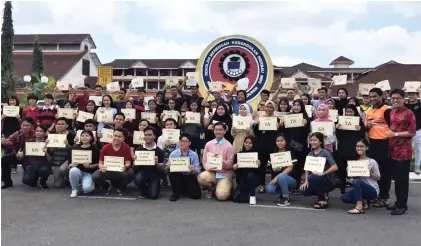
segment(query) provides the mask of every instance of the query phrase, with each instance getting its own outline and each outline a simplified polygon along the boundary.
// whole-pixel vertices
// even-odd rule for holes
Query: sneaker
[[[145,199],[146,198],[146,194],[145,196],[143,189],[141,187],[138,198],[141,199]]]
[[[205,198],[211,199],[213,196],[213,189],[211,188],[210,187],[207,191],[205,196],[207,197]]]
[[[415,173],[416,174],[418,175],[421,174],[421,170],[419,166],[417,169],[416,167],[414,171]]]
[[[170,196],[170,201],[174,202],[178,200],[179,200],[180,196],[180,195],[173,193],[171,197]]]
[[[48,190],[49,188],[46,183],[47,182],[40,182],[41,191],[42,190]]]
[[[277,205],[277,206],[281,206],[281,207],[290,205],[290,201],[289,198],[283,197],[282,197]]]
[[[77,197],[78,195],[78,191],[76,190],[72,190],[70,197],[73,198]]]
[[[127,191],[126,193],[125,189],[117,189],[117,191],[120,197],[121,196],[126,196],[127,195]]]
[[[16,168],[12,168],[11,170],[11,174],[16,174],[17,173],[17,169]]]
[[[257,204],[256,199],[256,197],[254,196],[250,196],[249,200],[249,204],[252,205],[256,205]]]

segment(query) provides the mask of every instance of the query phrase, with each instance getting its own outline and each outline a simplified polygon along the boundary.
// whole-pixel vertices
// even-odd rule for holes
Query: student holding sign
[[[317,118],[312,122],[331,122],[333,127],[333,122],[329,117],[329,109],[328,105],[324,104],[320,104],[317,110]],[[335,128],[333,128],[333,134],[326,135],[326,139],[324,141],[324,148],[329,151],[333,152],[336,146],[337,141],[335,133]],[[314,128],[313,130],[312,128],[312,132],[315,132]]]
[[[135,153],[141,154],[145,154],[145,156],[135,156],[134,170],[135,172],[133,183],[139,188],[139,198],[157,199],[159,197],[160,189],[160,182],[162,174],[165,170],[164,157],[164,153],[162,149],[157,146],[155,142],[156,136],[155,128],[148,127],[143,130],[144,134],[144,139],[145,143],[136,149]],[[147,157],[152,151],[154,159]]]
[[[8,105],[3,107],[2,109],[1,122],[2,127],[2,131],[1,131],[5,138],[9,137],[11,135],[17,131],[19,130],[20,121],[22,114],[22,110],[19,106],[19,100],[16,95],[15,97],[14,95],[9,97],[8,101]]]
[[[349,214],[361,214],[365,212],[364,210],[369,209],[369,201],[374,199],[378,197],[379,191],[379,187],[377,182],[380,178],[380,173],[379,168],[377,162],[373,159],[367,157],[367,151],[369,147],[369,142],[363,138],[358,140],[356,144],[356,153],[358,156],[358,161],[368,162],[368,168],[370,172],[368,177],[355,177],[352,182],[352,190],[347,192],[342,195],[341,199],[344,203],[355,204],[356,202],[356,207],[348,211]]]
[[[354,160],[356,155],[355,145],[360,139],[365,137],[365,127],[359,115],[357,108],[354,105],[350,104],[345,108],[345,116],[339,116],[339,121],[336,125],[336,134],[338,141],[338,148],[336,152],[335,158],[339,168],[337,174],[341,182],[340,185],[341,194],[345,194],[346,182],[346,174],[347,162],[350,160]]]
[[[169,118],[172,118],[178,122],[182,121],[181,120],[181,115],[179,110],[178,112],[175,108],[176,102],[174,99],[168,99],[168,104],[166,110],[163,111],[160,116],[161,122],[162,122]]]
[[[225,103],[219,103],[216,109],[216,111],[214,115],[208,120],[204,119],[204,125],[207,129],[206,136],[206,140],[209,141],[215,138],[214,131],[214,127],[215,123],[219,122],[224,123],[227,129],[225,130],[227,130],[224,137],[227,140],[231,143],[233,142],[233,137],[231,134],[232,124],[232,120],[231,115],[229,109],[226,105]]]
[[[95,185],[92,178],[92,174],[98,169],[98,165],[100,153],[100,150],[94,145],[95,141],[93,132],[88,130],[84,130],[81,134],[81,144],[73,147],[69,166],[70,168],[69,175],[69,179],[72,189],[70,197],[77,197],[78,193],[77,189],[80,182],[82,185],[82,190],[84,194],[90,193],[95,190]]]
[[[58,117],[62,117],[66,118],[66,121],[68,126],[68,130],[72,130],[75,128],[74,125],[74,120],[75,116],[73,112],[72,106],[69,100],[62,100],[62,105],[58,105],[61,107],[58,110],[57,118]],[[65,115],[60,115],[60,112],[63,108],[65,112]]]
[[[36,123],[39,124],[44,125],[42,126],[46,127],[48,132],[54,132],[55,127],[57,110],[53,103],[54,97],[50,94],[45,94],[44,99],[44,106],[40,109],[39,109]]]
[[[98,131],[100,132],[104,126],[113,126],[113,119],[117,112],[117,110],[111,106],[113,106],[113,100],[111,96],[109,95],[104,95],[102,99],[102,104],[103,106],[98,108],[96,112],[95,118],[98,123]]]
[[[75,124],[76,126],[76,130],[82,130],[84,129],[84,125],[85,123],[89,118],[87,117],[88,115],[93,119],[96,113],[97,107],[96,109],[95,102],[91,100],[90,100],[86,103],[86,107],[83,109],[78,111],[78,115],[76,116],[76,120]],[[89,113],[87,114],[82,114],[84,113]],[[83,117],[80,116],[84,115],[83,116]],[[89,115],[90,114],[92,115]]]
[[[199,102],[194,100],[191,100],[189,105],[188,105],[185,117],[184,124],[182,128],[184,131],[182,132],[189,134],[191,139],[191,143],[190,150],[191,148],[194,152],[199,153],[200,142],[201,124],[203,121],[203,116],[200,112],[199,107]]]
[[[128,145],[124,143],[125,135],[125,131],[121,129],[114,130],[112,143],[105,145],[101,150],[99,162],[98,166],[98,170],[93,173],[92,178],[95,184],[101,186],[103,190],[103,195],[109,195],[110,193],[111,185],[115,187],[120,196],[126,196],[126,191],[127,185],[132,182],[133,178],[133,170],[131,167],[131,163],[132,159],[130,149]],[[107,161],[105,161],[105,157],[122,157],[123,161],[122,168],[120,172],[116,171],[107,171]],[[107,182],[108,179],[111,183],[111,184]]]
[[[243,118],[247,118],[249,122],[248,124],[244,126],[242,125],[238,125],[238,122],[234,121],[233,122],[233,126],[231,130],[231,135],[233,136],[234,140],[233,142],[234,154],[238,153],[242,148],[243,150],[243,145],[244,139],[248,136],[254,136],[253,128],[254,120],[253,122],[251,107],[247,104],[244,103],[239,106],[239,115],[240,119]],[[238,127],[239,129],[236,128]]]
[[[172,140],[165,139],[164,134],[160,136],[159,136],[157,141],[157,145],[164,153],[164,164],[167,165],[169,156],[171,152],[172,152],[179,147],[178,144],[178,135],[177,138],[171,141]],[[166,129],[175,130],[179,131],[177,123],[174,119],[168,118],[164,123],[165,130]],[[168,186],[168,181],[165,173],[162,173],[163,178],[162,185],[164,187]]]
[[[338,115],[343,115],[343,110],[346,106],[348,103],[348,91],[346,88],[342,87],[338,89],[337,92],[338,99],[334,99],[333,98],[335,107],[338,111]],[[331,87],[332,87],[332,83],[330,89],[329,87],[328,93],[328,97],[331,97],[332,91]],[[327,105],[327,100],[326,103]]]
[[[170,172],[169,177],[173,193],[171,197],[170,196],[170,201],[177,201],[181,195],[186,195],[192,199],[201,199],[201,188],[198,182],[197,176],[201,170],[198,156],[196,152],[192,151],[189,147],[191,144],[191,137],[187,134],[182,134],[179,139],[179,144],[180,148],[175,150],[170,154],[169,158],[170,168],[172,164],[171,161],[174,158],[188,158],[189,162],[188,168],[189,172]]]
[[[198,176],[198,181],[201,186],[207,189],[207,198],[212,198],[214,190],[217,200],[224,201],[228,199],[231,193],[232,182],[233,153],[233,147],[224,137],[228,128],[224,123],[219,122],[214,125],[214,131],[215,139],[206,143],[203,154],[203,159],[202,161],[205,171]],[[208,154],[217,155],[221,162],[217,164],[223,167],[221,169],[208,163]]]
[[[163,96],[161,99],[160,103],[164,104],[165,105],[169,105],[169,100],[172,99],[175,103],[174,107],[176,111],[182,112],[181,111],[182,105],[183,105],[185,101],[185,97],[183,95],[181,91],[182,88],[179,85],[175,86],[175,85],[170,87],[170,93],[171,97],[169,98],[165,98],[166,92],[166,88],[167,90],[168,86],[165,86],[163,90]]]
[[[323,134],[318,132],[310,134],[310,144],[311,150],[308,156],[311,157],[319,157],[324,158],[325,162],[320,169],[324,172],[309,171],[305,168],[305,181],[300,187],[300,188],[305,196],[317,196],[318,200],[313,206],[313,208],[318,209],[324,209],[328,207],[328,199],[329,201],[328,193],[332,191],[335,187],[336,183],[335,178],[335,173],[338,169],[337,165],[330,152],[323,148],[324,144],[324,138]]]
[[[421,99],[421,87],[419,87],[416,94],[416,92],[409,92],[407,93],[408,97],[408,103],[404,106],[409,109],[414,113],[416,120],[416,134],[414,137],[414,157],[415,155],[414,171],[417,175],[421,174],[421,103],[418,99],[419,96]]]

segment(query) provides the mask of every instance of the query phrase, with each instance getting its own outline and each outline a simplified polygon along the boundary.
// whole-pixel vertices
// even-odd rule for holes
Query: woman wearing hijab
[[[328,105],[324,104],[320,104],[317,110],[317,118],[313,121],[316,122],[333,122],[329,117],[329,109]],[[329,136],[325,136],[324,143],[324,145],[325,149],[332,153],[334,151],[337,140],[335,134],[335,127],[333,135]]]
[[[234,127],[232,127],[231,132],[231,134],[234,138],[233,144],[234,154],[238,153],[243,147],[243,143],[246,137],[249,136],[254,136],[253,127],[254,122],[252,118],[251,107],[247,104],[245,103],[240,105],[239,110],[239,116],[244,117],[246,117],[250,119],[250,125],[245,129],[237,129]]]
[[[233,143],[233,138],[231,134],[232,123],[232,119],[229,110],[225,104],[223,103],[219,103],[216,109],[216,111],[209,120],[205,120],[204,124],[207,129],[206,136],[207,141],[209,141],[215,138],[213,131],[214,125],[214,124],[218,122],[222,122],[227,126],[227,130],[225,135],[225,139],[229,141],[231,143]]]
[[[276,138],[280,131],[279,119],[278,118],[277,130],[271,131],[263,130],[259,130],[260,119],[256,118],[254,127],[254,131],[256,138],[257,149],[259,154],[259,160],[261,161],[261,165],[259,167],[259,176],[260,188],[259,193],[266,193],[266,185],[265,181],[267,165],[271,153],[276,147]],[[273,101],[267,101],[265,104],[265,117],[275,117],[274,112],[277,106]]]

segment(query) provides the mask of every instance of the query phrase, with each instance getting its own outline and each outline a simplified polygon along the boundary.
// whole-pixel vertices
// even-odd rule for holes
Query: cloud
[[[402,15],[407,18],[415,17],[416,16],[421,15],[421,2],[405,2],[401,1],[403,2],[393,2],[392,4],[394,13],[402,14]]]

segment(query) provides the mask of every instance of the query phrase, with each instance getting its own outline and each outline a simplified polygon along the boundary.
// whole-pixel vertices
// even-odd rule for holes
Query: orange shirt
[[[379,108],[370,108],[364,113],[366,113],[365,124],[366,128],[369,122],[371,122],[373,126],[372,127],[369,131],[369,138],[374,139],[387,139],[386,133],[389,131],[389,127],[384,117],[385,111],[389,109],[388,105],[384,105]]]

